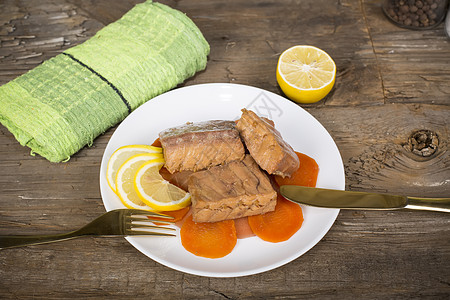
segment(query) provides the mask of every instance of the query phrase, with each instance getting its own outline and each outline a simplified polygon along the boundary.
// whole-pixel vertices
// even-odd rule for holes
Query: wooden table
[[[199,27],[212,47],[207,69],[186,81],[183,86],[211,82],[227,82],[251,85],[283,95],[274,77],[278,57],[283,50],[298,44],[311,44],[327,51],[336,62],[338,71],[335,87],[327,98],[315,104],[301,106],[319,120],[331,134],[339,147],[345,167],[346,190],[373,191],[407,195],[437,197],[450,196],[449,122],[450,118],[450,40],[445,34],[442,24],[434,30],[412,31],[398,28],[387,20],[380,9],[381,1],[337,1],[315,0],[291,1],[161,1],[186,13]],[[444,213],[405,211],[341,211],[334,225],[324,239],[303,256],[284,266],[261,274],[236,278],[209,278],[181,273],[153,261],[139,252],[123,238],[91,238],[0,251],[0,298],[38,299],[73,298],[124,298],[175,299],[320,298],[355,299],[430,298],[447,299],[450,295],[450,215]],[[54,164],[38,156],[32,157],[28,148],[20,146],[8,130],[0,125],[0,234],[55,233],[75,229],[104,212],[99,187],[99,168],[104,149],[115,128],[98,137],[90,148],[84,148],[66,163]],[[107,0],[23,1],[3,0],[0,5],[0,84],[4,84],[64,50],[86,40],[102,27],[118,19],[139,0]],[[411,148],[412,136],[421,131],[436,135],[438,140],[423,151]]]

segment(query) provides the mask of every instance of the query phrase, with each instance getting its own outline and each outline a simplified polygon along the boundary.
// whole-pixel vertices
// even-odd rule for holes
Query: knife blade
[[[291,201],[310,206],[326,208],[348,209],[355,210],[384,210],[411,209],[428,210],[446,212],[450,212],[450,198],[434,198],[412,197],[386,194],[363,192],[335,190],[331,189],[317,188],[289,185],[284,185],[280,187],[280,192],[282,196]]]

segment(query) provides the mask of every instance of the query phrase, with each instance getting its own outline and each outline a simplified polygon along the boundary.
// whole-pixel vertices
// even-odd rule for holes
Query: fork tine
[[[128,222],[157,222],[157,223],[166,225],[175,223],[173,219],[159,219],[159,217],[154,217],[156,218],[150,217],[144,218],[129,216],[131,217],[127,217],[126,220]]]
[[[149,219],[149,221],[156,225],[170,225],[174,224],[174,221],[172,220],[157,220]]]
[[[151,219],[156,218],[154,219],[167,220],[171,220],[175,218],[173,217],[168,215],[156,214],[146,214],[138,215],[132,214],[134,215],[129,216],[130,218],[141,219],[147,219],[145,218]]]
[[[173,217],[168,215],[151,211],[142,210],[136,209],[131,209],[129,210],[130,214],[128,215],[135,217],[141,216],[142,217],[156,217],[164,219],[173,219]]]
[[[143,231],[134,231],[134,230],[127,233],[127,236],[163,236],[171,236],[175,237],[176,235],[174,234],[161,232]]]
[[[140,218],[128,217],[125,219],[125,223],[130,226],[137,225],[146,224],[150,223],[154,225],[170,225],[174,224],[174,220],[168,219],[162,219],[144,218]]]
[[[145,229],[158,229],[158,230],[162,229],[171,231],[175,231],[176,229],[168,227],[161,226],[157,226],[146,224],[131,224],[130,230]]]

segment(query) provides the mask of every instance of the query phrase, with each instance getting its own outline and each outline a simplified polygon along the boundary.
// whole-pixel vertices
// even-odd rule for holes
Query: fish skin
[[[159,136],[163,150],[165,161],[165,166],[170,173],[182,171],[199,171],[214,166],[223,164],[235,160],[243,160],[245,153],[245,149],[234,121],[214,120],[202,122],[189,123],[179,126],[170,128],[160,132]]]

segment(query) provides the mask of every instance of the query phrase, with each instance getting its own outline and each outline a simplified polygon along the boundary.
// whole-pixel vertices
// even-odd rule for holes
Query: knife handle
[[[431,198],[411,197],[407,197],[408,201],[408,205],[405,208],[409,209],[428,210],[446,212],[450,212],[450,198]]]

